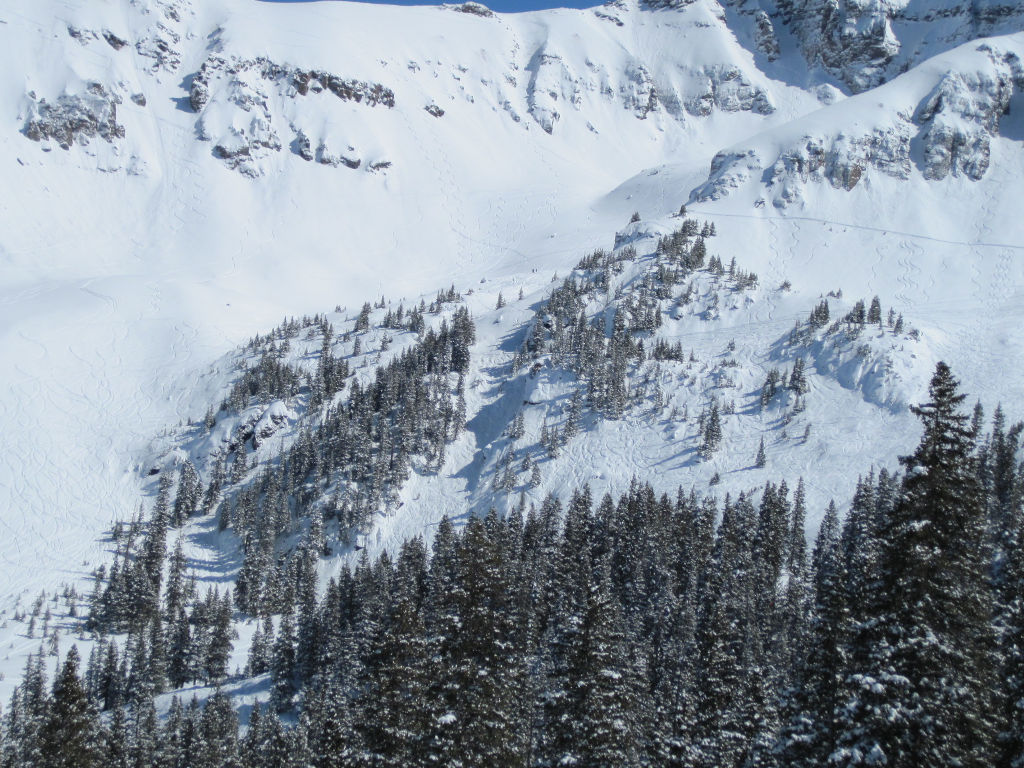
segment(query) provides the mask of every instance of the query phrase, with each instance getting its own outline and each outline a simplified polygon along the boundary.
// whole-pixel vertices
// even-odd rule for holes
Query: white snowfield
[[[708,251],[759,275],[758,287],[737,294],[700,278],[701,305],[666,317],[658,336],[695,352],[692,370],[663,373],[664,409],[632,407],[621,420],[593,422],[544,467],[542,484],[528,492],[530,502],[589,481],[596,495],[624,490],[634,474],[673,494],[678,486],[723,494],[806,477],[812,529],[830,498],[846,503],[859,473],[887,465],[914,446],[919,430],[906,405],[921,400],[936,360],[949,361],[971,398],[1024,418],[1024,225],[1018,207],[1024,188],[1024,33],[968,42],[946,51],[919,46],[920,65],[879,87],[847,99],[837,83],[806,66],[788,30],[778,30],[781,55],[771,63],[755,45],[751,18],[713,0],[655,12],[626,0],[593,9],[479,16],[452,8],[404,8],[344,2],[272,3],[251,0],[1,0],[0,9],[0,538],[0,701],[6,700],[28,653],[39,645],[11,615],[64,582],[87,585],[91,569],[109,560],[109,528],[152,500],[150,468],[180,442],[177,426],[220,402],[233,376],[231,350],[289,316],[328,312],[339,331],[348,330],[364,300],[411,304],[453,283],[474,313],[478,338],[467,383],[468,431],[452,446],[440,474],[414,474],[402,492],[402,508],[383,513],[361,541],[374,552],[431,529],[439,518],[517,501],[491,492],[493,474],[508,441],[502,434],[526,401],[526,443],[536,443],[543,418],[560,419],[568,383],[556,369],[503,381],[535,308],[584,255],[624,234],[636,237],[639,271],[660,236],[676,228],[679,205],[718,229]],[[826,293],[835,319],[875,294],[917,331],[917,340],[875,329],[848,349],[821,344],[804,349],[811,391],[795,421],[753,408],[768,369],[793,366],[784,339]],[[696,417],[712,397],[736,401],[736,414],[725,417],[723,447],[709,462],[696,459]],[[208,548],[236,546],[195,530],[196,567],[222,583]],[[208,446],[190,446],[205,480]],[[769,463],[752,467],[763,436]],[[713,372],[731,385],[711,392]]]

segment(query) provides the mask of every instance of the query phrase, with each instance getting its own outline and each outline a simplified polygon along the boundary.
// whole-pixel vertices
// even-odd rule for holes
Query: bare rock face
[[[763,162],[754,151],[719,153],[713,160],[708,180],[691,193],[691,200],[700,202],[722,198],[750,179],[758,177],[764,180],[766,191],[777,207],[786,207],[803,200],[806,189],[811,185],[825,183],[836,189],[852,190],[870,173],[879,173],[893,178],[907,179],[912,172],[911,143],[917,127],[908,120],[897,118],[891,125],[875,128],[864,133],[844,132],[829,136],[806,136],[798,142],[784,149],[773,159]]]
[[[285,120],[280,113],[280,103],[285,100],[329,94],[341,100],[366,106],[392,108],[395,104],[394,92],[382,84],[341,77],[321,70],[302,70],[280,65],[265,58],[245,59],[212,53],[191,80],[189,99],[190,107],[200,114],[199,135],[214,142],[213,154],[233,169],[252,177],[262,175],[263,167],[261,161],[282,149],[281,130],[294,131],[293,151],[304,159],[329,166],[359,167],[362,161],[350,151],[335,151],[323,141],[313,150],[313,140],[298,128],[279,129]],[[212,118],[207,115],[207,106],[215,99],[218,106]],[[225,114],[233,114],[233,119],[225,120]]]
[[[779,56],[781,51],[774,26],[771,19],[764,10],[759,9],[755,16],[755,44],[758,50],[765,55],[769,62],[775,61]]]
[[[335,167],[343,166],[354,170],[359,168],[363,161],[357,156],[354,147],[348,146],[343,150],[334,149],[326,142],[322,142],[317,148],[315,157],[318,163]]]
[[[310,137],[300,130],[292,143],[292,148],[293,152],[308,162],[314,160],[314,154],[312,148],[312,143]]]
[[[256,161],[270,153],[275,153],[281,151],[281,140],[268,122],[257,117],[252,120],[247,128],[231,127],[228,134],[220,139],[213,149],[214,156],[224,161],[228,167],[251,177],[262,176],[262,168]]]
[[[189,99],[190,107],[195,112],[200,112],[209,100],[210,95],[208,83],[203,75],[205,74],[201,70],[200,74],[193,78],[190,88]],[[202,67],[206,69],[206,62]]]
[[[884,82],[886,78],[886,68],[899,52],[901,45],[892,28],[892,6],[884,0],[871,0],[868,2],[845,4],[841,9],[828,3],[822,9],[822,32],[819,53],[822,62],[826,69],[834,73],[850,87],[853,92],[860,92]]]
[[[215,83],[230,91],[240,85],[251,90],[253,81],[262,80],[273,85],[290,97],[329,92],[344,101],[351,101],[372,107],[380,105],[392,109],[395,105],[394,91],[381,84],[343,78],[325,71],[292,69],[275,63],[263,57],[251,59],[228,58],[214,52],[209,56],[198,73],[193,76],[190,88],[190,105],[194,111],[200,112],[209,100],[211,86]]]
[[[643,4],[648,7],[654,9],[680,9],[690,5],[697,0],[643,0]]]
[[[580,80],[570,71],[562,56],[542,49],[535,56],[528,68],[532,74],[528,87],[527,100],[530,114],[546,133],[551,134],[561,116],[560,108],[563,103],[577,108],[582,98]]]
[[[24,136],[38,142],[53,140],[63,149],[68,150],[74,144],[88,144],[90,139],[98,137],[111,143],[125,136],[125,128],[117,122],[117,105],[121,103],[120,97],[111,93],[100,83],[91,83],[84,93],[76,95],[61,95],[53,104],[44,99],[32,103],[29,116],[23,129]]]
[[[908,123],[901,122],[888,129],[878,129],[863,135],[848,135],[843,133],[826,139],[806,137],[803,143],[783,152],[767,172],[767,181],[777,207],[784,207],[802,200],[804,191],[809,183],[827,183],[836,189],[851,190],[859,183],[869,169],[896,178],[907,179],[911,171],[910,144],[912,129]]]
[[[908,0],[856,0],[852,2],[836,2],[832,0],[781,0],[779,7],[781,20],[789,26],[798,40],[809,63],[819,65],[843,82],[854,94],[875,86],[887,79],[889,65],[901,50],[900,42],[893,30],[892,22],[897,13],[907,5]]]
[[[751,82],[737,67],[720,65],[702,68],[703,89],[685,101],[686,111],[695,116],[708,116],[716,109],[726,112],[748,111],[764,115],[773,113],[775,109],[765,91]]]
[[[107,43],[115,50],[120,50],[128,45],[128,41],[118,36],[109,30],[104,30],[103,36]]]
[[[561,55],[542,48],[534,57],[527,68],[531,74],[526,92],[526,102],[529,107],[529,114],[546,133],[552,133],[561,116],[561,105],[566,104],[578,109],[583,97],[580,79],[571,72]]]
[[[861,92],[888,80],[918,62],[920,56],[927,56],[979,37],[1018,31],[1024,23],[1024,5],[1010,0],[830,0],[778,0],[775,22],[788,25],[801,44],[805,56],[812,65],[817,64],[839,79],[854,93]]]
[[[493,12],[483,4],[476,2],[466,2],[459,5],[451,6],[451,10],[478,16],[485,18],[490,18],[494,16]]]
[[[1016,90],[1024,89],[1024,68],[1016,54],[1000,55],[990,50],[991,70],[966,73],[951,72],[946,74],[930,95],[920,104],[915,118],[922,127],[922,144],[924,152],[924,176],[930,179],[942,179],[950,175],[963,175],[976,181],[982,178],[989,167],[992,139],[998,131],[1000,117],[1008,111],[1011,98]]]
[[[89,44],[93,40],[97,39],[96,33],[92,31],[79,28],[72,25],[67,26],[68,35],[84,46]]]
[[[1008,112],[1015,94],[1024,93],[1024,64],[1016,53],[999,51],[986,44],[978,48],[977,64],[962,71],[950,71],[938,78],[933,88],[917,103],[898,110],[877,125],[858,130],[842,129],[820,135],[806,136],[763,160],[755,150],[722,152],[714,158],[707,181],[691,193],[691,200],[702,201],[718,199],[759,175],[776,207],[785,207],[803,200],[804,193],[810,185],[826,183],[834,188],[850,191],[873,173],[907,180],[916,168],[926,179],[938,181],[953,175],[980,181],[989,168],[992,142],[1000,132],[1000,118]]]
[[[150,59],[152,63],[150,69],[155,72],[161,70],[174,73],[181,65],[181,54],[178,46],[181,40],[181,34],[168,24],[163,22],[156,22],[143,37],[136,42],[136,49],[140,56]]]
[[[634,63],[626,68],[626,79],[621,89],[624,106],[640,119],[644,119],[652,112],[657,110],[659,101],[656,88],[650,74],[642,64]]]
[[[258,448],[296,418],[295,413],[290,410],[284,401],[277,400],[268,406],[252,426],[252,441],[254,449]]]
[[[345,79],[329,73],[320,71],[304,71],[296,70],[290,73],[292,83],[299,95],[306,95],[311,92],[321,94],[325,89],[344,101],[354,101],[371,107],[381,105],[390,108],[395,106],[394,91],[378,83],[370,83],[353,79]],[[268,68],[264,68],[264,77],[268,79],[277,79],[284,73],[272,65]]]
[[[708,180],[692,192],[690,197],[691,201],[704,202],[722,199],[750,179],[752,174],[762,169],[760,160],[754,150],[728,151],[720,152],[712,159]]]

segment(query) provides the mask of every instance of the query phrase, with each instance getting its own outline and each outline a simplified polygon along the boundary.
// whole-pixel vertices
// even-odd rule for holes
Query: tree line
[[[93,661],[83,677],[76,650],[68,653],[52,686],[46,682],[41,655],[33,657],[4,717],[3,765],[222,766],[688,766],[1014,766],[1023,758],[1024,629],[1020,433],[998,409],[987,431],[980,407],[969,416],[949,367],[938,364],[926,403],[916,408],[924,436],[899,473],[872,472],[861,478],[844,520],[833,503],[826,512],[812,548],[806,545],[804,487],[770,483],[759,494],[715,499],[681,491],[670,497],[637,478],[621,496],[594,499],[586,486],[563,502],[550,495],[540,507],[439,522],[430,551],[421,538],[341,572],[320,596],[307,569],[296,567],[283,610],[261,613],[247,672],[268,677],[270,700],[252,711],[244,734],[227,695],[219,690],[204,704],[176,700],[162,722],[154,712],[156,641],[139,632],[120,663]],[[224,609],[224,595],[202,600],[208,650]]]

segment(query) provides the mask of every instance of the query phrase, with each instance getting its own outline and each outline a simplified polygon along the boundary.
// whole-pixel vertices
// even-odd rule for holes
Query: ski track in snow
[[[907,232],[864,224],[859,224],[835,219],[812,217],[800,215],[768,216],[711,210],[689,207],[688,211],[691,215],[708,217],[712,219],[721,217],[759,220],[764,219],[785,222],[807,222],[833,225],[866,232],[880,233],[885,236],[894,236],[903,237],[940,244],[962,246],[974,248],[1001,249],[1024,251],[1024,243],[1018,244],[977,240],[956,240],[933,237],[922,233]]]

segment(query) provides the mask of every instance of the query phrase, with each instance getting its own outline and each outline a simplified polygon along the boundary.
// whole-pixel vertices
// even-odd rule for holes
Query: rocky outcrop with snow
[[[818,65],[840,80],[855,94],[883,83],[926,57],[979,37],[1014,32],[1024,28],[1024,5],[1006,0],[861,0],[837,3],[833,0],[780,0],[779,16],[790,28],[800,42],[807,60]]]
[[[198,129],[200,137],[213,143],[213,153],[231,168],[253,177],[262,175],[264,170],[261,160],[281,151],[286,142],[291,144],[298,155],[307,160],[315,159],[325,165],[358,168],[362,161],[351,154],[355,151],[350,145],[346,152],[338,152],[322,138],[314,154],[309,135],[284,116],[280,107],[281,102],[308,97],[332,98],[369,107],[394,108],[395,92],[384,85],[341,76],[322,70],[309,70],[278,64],[264,57],[245,59],[215,53],[209,56],[191,82],[189,100],[190,107],[200,114]]]
[[[822,110],[812,133],[794,126],[794,131],[777,131],[748,147],[724,150],[715,156],[707,180],[692,192],[693,201],[718,200],[755,177],[766,187],[764,195],[781,208],[803,200],[808,185],[826,183],[835,188],[849,191],[872,174],[904,180],[916,171],[933,182],[958,175],[978,182],[989,168],[992,143],[1000,134],[1000,119],[1009,112],[1013,94],[1024,92],[1024,67],[1015,48],[1019,41],[1008,38],[971,48],[970,59],[938,59],[934,73],[904,78],[878,90],[887,101],[877,102],[866,95]]]
[[[90,83],[82,93],[61,95],[49,103],[45,97],[37,100],[34,93],[29,94],[30,103],[29,114],[23,129],[24,136],[34,141],[46,143],[52,140],[61,148],[67,150],[75,144],[87,145],[90,140],[97,137],[111,143],[125,137],[125,128],[117,122],[117,106],[122,101],[118,95],[111,93],[100,83]]]
[[[562,113],[565,108],[577,108],[581,102],[581,90],[579,80],[570,70],[562,57],[556,53],[543,50],[537,53],[528,68],[531,74],[528,86],[527,97],[530,114],[546,133],[551,134]]]
[[[136,50],[141,57],[150,60],[149,68],[152,73],[163,71],[171,73],[177,71],[181,64],[181,44],[185,31],[183,22],[191,12],[189,0],[154,0],[149,4],[141,7],[142,13],[152,19],[148,27],[135,43]]]
[[[696,80],[698,91],[684,102],[687,112],[695,116],[708,116],[715,110],[726,112],[740,112],[745,111],[763,115],[771,114],[775,110],[768,95],[762,88],[752,83],[737,66],[716,65],[702,68]]]
[[[1016,53],[1002,54],[986,46],[992,66],[972,72],[948,72],[917,110],[916,119],[922,127],[922,143],[924,154],[924,175],[930,179],[942,179],[949,175],[964,175],[977,182],[989,168],[992,139],[998,134],[1000,118],[1009,111],[1010,101],[1014,93],[1024,90],[1024,68]]]

